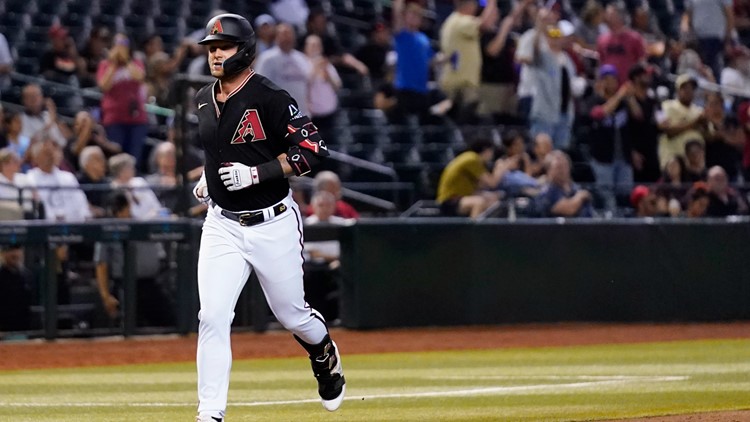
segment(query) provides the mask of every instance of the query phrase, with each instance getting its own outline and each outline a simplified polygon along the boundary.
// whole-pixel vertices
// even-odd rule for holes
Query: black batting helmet
[[[225,61],[223,65],[225,75],[232,75],[238,73],[251,65],[255,57],[256,49],[256,38],[254,30],[248,20],[241,16],[236,14],[221,14],[212,18],[208,23],[206,27],[206,36],[198,44],[207,44],[213,41],[226,41],[238,44],[238,49],[237,53]]]

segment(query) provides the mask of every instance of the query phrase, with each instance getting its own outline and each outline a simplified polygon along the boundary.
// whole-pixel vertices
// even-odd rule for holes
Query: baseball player
[[[293,200],[287,176],[306,174],[328,154],[327,148],[310,119],[299,112],[296,101],[265,77],[255,73],[250,66],[255,57],[256,38],[250,23],[240,15],[221,14],[208,21],[205,37],[199,43],[207,46],[210,72],[218,80],[200,89],[196,95],[200,139],[204,147],[206,159],[203,176],[193,191],[196,198],[209,204],[207,216],[203,226],[198,263],[198,283],[200,303],[197,355],[199,411],[198,421],[223,421],[226,408],[231,361],[230,328],[237,300],[251,271],[256,272],[270,308],[278,320],[308,352],[323,406],[330,411],[337,410],[345,395],[345,383],[337,345],[331,340],[324,318],[305,302],[303,289],[302,220],[300,210]]]

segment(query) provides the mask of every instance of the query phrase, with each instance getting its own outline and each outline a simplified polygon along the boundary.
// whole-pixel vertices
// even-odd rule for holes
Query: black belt
[[[233,212],[223,209],[222,209],[220,214],[230,219],[237,222],[242,226],[253,226],[262,223],[266,220],[263,211],[247,212]],[[280,203],[272,207],[274,214],[272,218],[281,214],[286,211],[288,207],[284,203]],[[216,207],[216,204],[212,202],[212,206]]]

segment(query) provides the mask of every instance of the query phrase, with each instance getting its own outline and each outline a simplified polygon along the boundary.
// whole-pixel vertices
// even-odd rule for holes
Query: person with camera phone
[[[101,101],[102,123],[109,139],[121,145],[123,151],[135,157],[139,170],[144,170],[145,159],[141,156],[148,130],[148,117],[145,110],[146,92],[144,64],[132,57],[129,38],[123,34],[117,34],[107,59],[100,62],[97,72],[97,84],[104,94]]]

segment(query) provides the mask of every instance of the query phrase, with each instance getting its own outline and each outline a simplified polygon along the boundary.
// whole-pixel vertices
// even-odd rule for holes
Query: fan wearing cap
[[[658,215],[657,198],[646,185],[639,185],[634,187],[630,195],[630,202],[635,211],[634,217],[653,217]]]
[[[85,63],[79,55],[75,44],[67,29],[59,25],[54,25],[49,28],[48,32],[51,48],[44,52],[40,59],[40,73],[48,80],[63,83],[69,83],[74,82],[77,86],[77,73],[85,68]]]
[[[663,169],[667,162],[676,157],[685,158],[685,144],[693,138],[703,144],[704,140],[701,130],[706,121],[703,108],[693,103],[698,82],[696,78],[689,74],[682,74],[675,81],[676,99],[666,100],[662,103],[661,112],[657,119],[662,134],[660,138],[658,148],[660,165]]]
[[[535,28],[521,38],[516,53],[516,58],[523,66],[521,74],[522,84],[533,87],[531,94],[531,109],[529,115],[530,131],[533,138],[540,133],[548,133],[552,138],[556,149],[565,149],[569,147],[573,115],[573,97],[577,93],[575,81],[577,81],[575,65],[569,55],[564,50],[567,36],[572,35],[572,28],[555,23],[556,19],[550,10],[542,9],[538,14]]]
[[[271,15],[265,14],[257,16],[254,22],[255,28],[257,32],[257,39],[256,54],[260,55],[262,53],[275,45],[276,29],[276,20]]]
[[[222,421],[226,410],[230,371],[232,362],[230,341],[231,325],[237,300],[251,272],[255,272],[270,308],[280,323],[291,333],[309,355],[323,406],[330,411],[336,410],[344,399],[345,383],[338,348],[329,335],[326,323],[322,316],[305,302],[303,286],[302,215],[293,197],[287,177],[309,174],[329,153],[325,143],[309,117],[300,111],[297,101],[267,78],[255,72],[251,66],[256,54],[256,37],[253,28],[244,17],[234,14],[221,14],[209,20],[201,44],[205,45],[211,74],[216,80],[200,89],[196,95],[199,139],[205,152],[204,173],[193,191],[195,198],[209,205],[201,236],[198,263],[198,287],[200,302],[197,355],[199,411],[198,422]]]
[[[610,201],[608,207],[614,207],[614,193],[628,193],[633,182],[632,153],[631,140],[626,130],[626,125],[628,120],[629,108],[638,113],[638,105],[633,96],[633,88],[630,82],[619,85],[617,69],[612,65],[605,65],[600,68],[595,94],[589,103],[589,109],[588,116],[591,120],[591,127],[589,143],[593,160],[591,164],[596,177],[596,182],[599,187],[604,189],[605,195]]]

